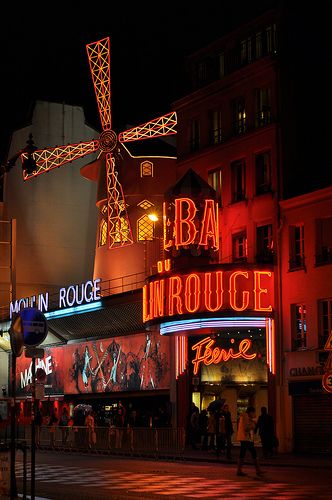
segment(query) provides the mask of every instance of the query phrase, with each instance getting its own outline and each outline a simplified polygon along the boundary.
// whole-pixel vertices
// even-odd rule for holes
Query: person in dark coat
[[[222,412],[224,416],[225,420],[225,431],[226,453],[226,457],[229,461],[231,458],[232,440],[232,436],[234,432],[232,421],[231,414],[229,410],[229,407],[226,403],[223,407]]]
[[[261,413],[258,419],[257,423],[255,427],[255,432],[259,434],[261,440],[264,459],[273,456],[274,439],[274,424],[273,417],[268,414],[267,408],[264,405],[261,409]]]

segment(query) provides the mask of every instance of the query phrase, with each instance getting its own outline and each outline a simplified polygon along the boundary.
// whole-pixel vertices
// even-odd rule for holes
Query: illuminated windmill
[[[30,179],[38,175],[59,167],[99,150],[100,154],[105,153],[105,160],[107,191],[107,222],[108,248],[114,248],[132,244],[133,240],[122,187],[119,181],[116,169],[114,151],[117,146],[118,142],[123,143],[175,134],[177,121],[176,113],[172,112],[126,131],[122,132],[118,135],[111,128],[111,96],[110,73],[110,39],[108,37],[96,42],[91,43],[86,46],[102,128],[103,130],[98,139],[85,142],[33,151],[32,155],[36,168],[32,171],[25,168],[25,164],[29,164],[29,155],[26,151],[21,154],[24,181]]]

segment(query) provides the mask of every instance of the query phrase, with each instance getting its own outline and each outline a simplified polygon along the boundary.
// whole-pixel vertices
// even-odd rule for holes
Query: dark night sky
[[[202,3],[184,0],[163,2],[141,1],[118,1],[68,2],[37,2],[13,3],[2,17],[2,24],[0,32],[1,62],[1,108],[0,161],[5,162],[11,132],[25,124],[29,105],[35,98],[83,106],[88,124],[100,129],[97,108],[85,48],[86,44],[107,36],[111,37],[111,80],[113,128],[119,132],[128,124],[138,124],[171,111],[171,102],[185,94],[184,79],[184,65],[186,56],[208,43],[216,39],[236,25],[261,13],[277,3],[272,0],[210,0]]]

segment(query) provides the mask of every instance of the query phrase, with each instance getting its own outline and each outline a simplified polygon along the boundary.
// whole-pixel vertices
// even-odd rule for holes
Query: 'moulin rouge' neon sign
[[[235,353],[233,347],[228,349],[217,347],[213,347],[215,344],[215,340],[210,337],[206,337],[198,342],[192,347],[192,351],[196,351],[196,355],[192,362],[194,366],[193,374],[196,375],[202,362],[207,366],[214,364],[218,364],[223,361],[227,361],[230,359],[242,358],[248,360],[256,359],[257,353],[248,354],[247,352],[252,348],[252,341],[246,338],[240,341],[237,351]],[[231,339],[231,343],[234,344],[234,339]]]
[[[251,311],[264,313],[272,311],[273,297],[273,275],[272,271],[248,269],[243,270],[230,269],[221,265],[211,265],[198,272],[192,272],[188,274],[179,273],[170,275],[162,274],[152,277],[149,283],[143,287],[143,321],[147,322],[161,318],[202,313],[214,313],[220,311],[230,310],[238,312]]]

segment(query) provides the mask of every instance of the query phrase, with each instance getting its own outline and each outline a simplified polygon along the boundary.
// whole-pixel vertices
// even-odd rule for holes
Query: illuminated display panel
[[[43,360],[36,360],[36,368],[41,367],[45,369],[47,376],[45,393],[50,394],[74,394],[101,393],[131,391],[142,391],[162,389],[169,389],[170,383],[169,352],[169,339],[162,337],[156,333],[147,333],[78,343],[59,347],[45,348],[45,356]],[[31,380],[31,359],[23,356],[17,358],[16,377],[17,396],[31,394],[30,386]]]
[[[265,329],[250,328],[252,329],[228,330],[220,331],[216,334],[208,337],[204,337],[198,342],[192,339],[190,350],[190,363],[193,369],[194,375],[200,376],[201,383],[224,383],[228,384],[237,383],[267,383],[267,370]]]

